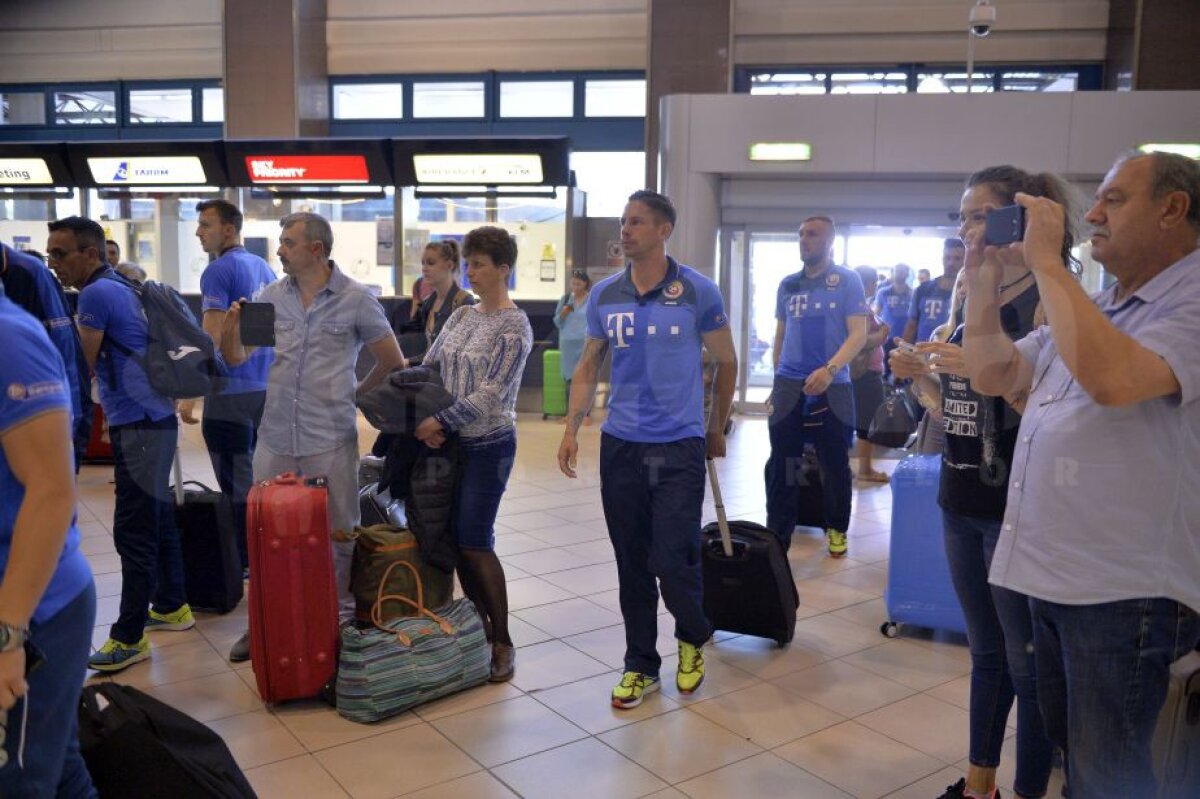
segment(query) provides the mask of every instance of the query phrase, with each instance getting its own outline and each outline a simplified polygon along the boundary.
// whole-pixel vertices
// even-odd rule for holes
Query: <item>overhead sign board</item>
[[[198,156],[145,156],[119,157],[87,157],[86,162],[95,183],[104,186],[135,186],[158,185],[168,186],[191,185],[205,185],[208,181],[203,164]]]
[[[44,158],[32,158],[0,158],[0,185],[7,186],[52,186],[54,182],[49,166]]]
[[[366,156],[355,154],[323,155],[311,154],[262,154],[245,156],[246,170],[252,183],[273,185],[288,184],[312,185],[317,184],[366,184],[371,181]]]
[[[543,180],[542,159],[537,153],[481,154],[435,154],[428,153],[412,155],[414,171],[418,184],[438,184],[449,185],[472,184],[492,185],[501,184],[541,184]]]

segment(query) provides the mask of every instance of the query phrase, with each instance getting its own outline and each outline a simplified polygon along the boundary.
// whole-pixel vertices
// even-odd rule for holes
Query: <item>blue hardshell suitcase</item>
[[[880,630],[889,637],[897,636],[899,623],[966,634],[966,626],[960,603],[954,589],[944,548],[942,514],[937,501],[942,455],[909,455],[898,464],[891,477],[893,498],[888,577],[884,598],[889,617]]]

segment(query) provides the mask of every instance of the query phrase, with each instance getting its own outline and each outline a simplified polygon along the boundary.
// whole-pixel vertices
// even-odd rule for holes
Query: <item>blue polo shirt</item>
[[[4,341],[4,357],[0,359],[0,436],[45,413],[61,410],[70,413],[72,406],[67,375],[62,359],[38,321],[6,297],[0,292],[0,341]],[[79,549],[80,535],[73,517],[55,572],[33,614],[33,620],[38,623],[46,622],[73,600],[93,579],[86,559]],[[25,489],[12,472],[4,451],[0,447],[0,581],[7,569],[16,519],[25,495]]]
[[[641,443],[662,443],[705,436],[701,356],[703,335],[727,326],[728,322],[719,290],[713,282],[691,268],[668,257],[668,271],[663,281],[644,295],[639,295],[632,281],[630,267],[598,283],[590,293],[586,310],[588,338],[607,339],[612,352],[612,388],[608,416],[601,431],[623,440]]]
[[[907,322],[911,304],[912,289],[906,285],[902,288],[897,288],[894,283],[889,283],[878,290],[874,299],[876,306],[880,308],[880,316],[890,329],[890,336],[897,336],[901,335]]]
[[[276,276],[263,259],[239,245],[226,250],[206,267],[201,276],[202,313],[210,310],[227,311],[232,303],[241,299],[256,300],[264,287],[276,280]],[[237,394],[266,390],[268,373],[274,352],[273,348],[257,348],[245,363],[229,369],[229,380],[222,394]]]
[[[949,316],[952,288],[940,288],[938,279],[932,279],[914,289],[912,302],[909,312],[909,318],[917,320],[916,342],[928,341],[937,327],[945,323]]]
[[[139,298],[132,287],[122,281],[105,276],[113,273],[112,267],[104,266],[93,275],[80,293],[78,304],[78,322],[81,326],[104,332],[105,341],[101,346],[95,368],[99,384],[101,404],[110,426],[133,423],[147,418],[157,421],[174,413],[174,403],[152,389],[142,364],[109,343],[110,338],[143,357],[148,346],[148,324]]]
[[[0,269],[0,281],[8,298],[39,320],[45,329],[51,342],[59,352],[65,364],[70,393],[72,416],[76,421],[84,415],[84,402],[90,391],[90,384],[83,385],[88,372],[75,326],[61,286],[45,264],[33,256],[1,244],[3,265]]]
[[[788,276],[781,283],[777,292],[776,319],[785,323],[785,330],[777,374],[787,379],[804,380],[811,373],[827,364],[848,337],[846,322],[850,316],[864,316],[868,313],[862,281],[855,271],[839,266],[831,266],[813,278],[806,277],[803,270]],[[834,377],[834,382],[850,383],[849,370],[845,365]]]

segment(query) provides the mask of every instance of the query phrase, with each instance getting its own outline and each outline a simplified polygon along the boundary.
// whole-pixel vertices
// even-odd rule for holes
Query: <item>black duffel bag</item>
[[[904,390],[896,387],[885,386],[885,398],[874,414],[868,430],[868,440],[874,445],[887,448],[903,448],[917,428],[915,417],[904,395]]]
[[[132,687],[113,683],[100,683],[83,687],[78,717],[81,753],[101,799],[255,799],[256,795],[222,739],[208,727],[187,715]]]

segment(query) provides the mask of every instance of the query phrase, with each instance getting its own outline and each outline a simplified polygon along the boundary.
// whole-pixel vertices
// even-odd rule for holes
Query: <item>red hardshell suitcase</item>
[[[268,702],[317,696],[336,672],[339,638],[338,614],[327,509],[328,498],[325,477],[304,478],[288,473],[253,486],[248,497],[247,520],[249,564],[250,568],[249,603],[251,658],[261,698]]]
[[[82,459],[84,463],[112,463],[114,458],[108,427],[101,405],[97,402],[93,406],[93,414],[91,430],[86,450]]]

